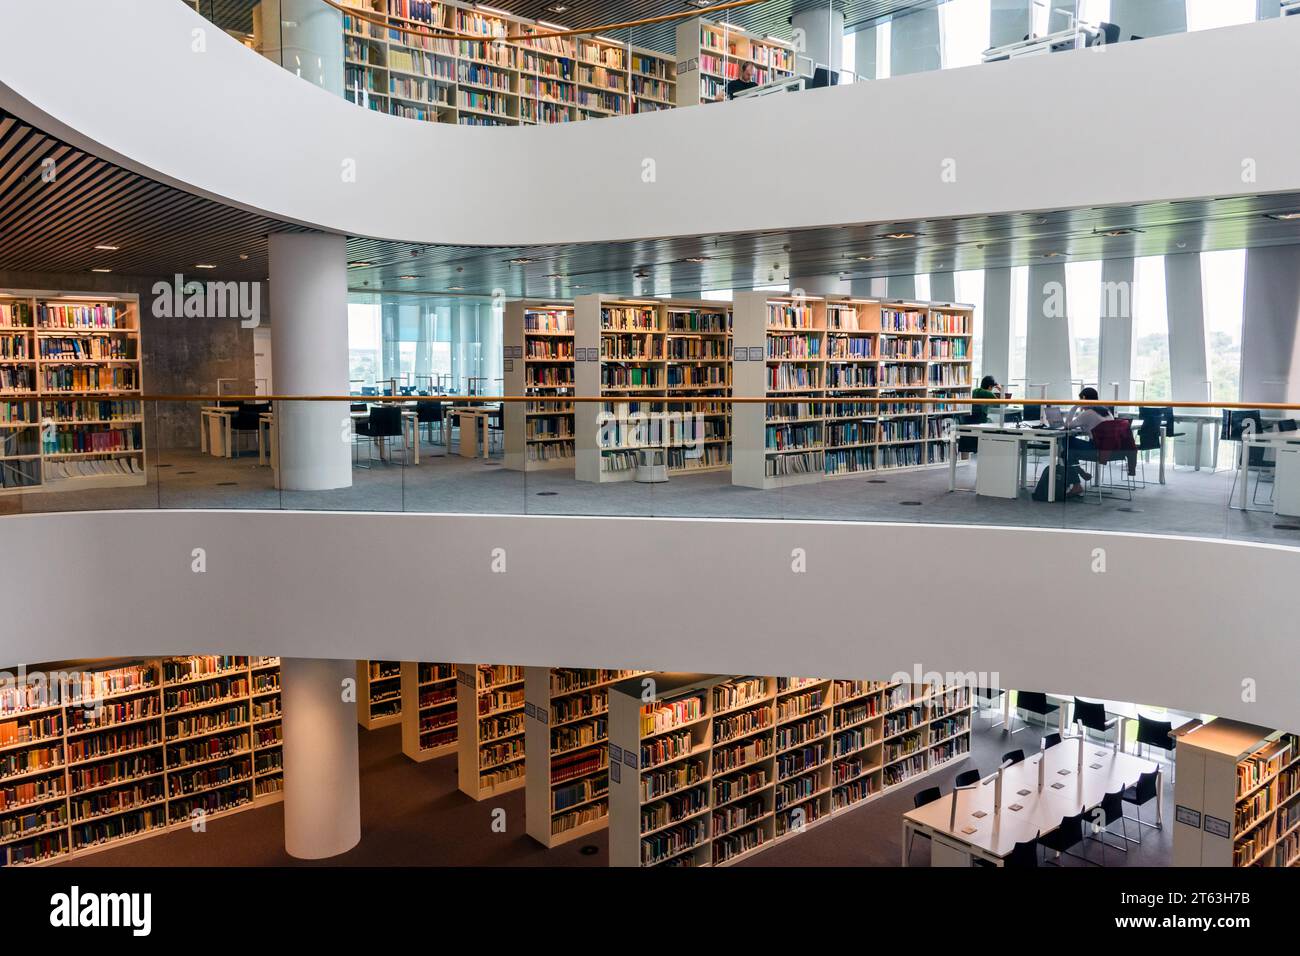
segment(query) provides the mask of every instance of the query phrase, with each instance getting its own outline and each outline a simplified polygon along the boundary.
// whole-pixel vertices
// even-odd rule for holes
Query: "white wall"
[[[314,657],[440,660],[879,678],[901,670],[998,672],[1002,686],[1068,692],[1206,712],[1300,730],[1300,670],[1294,666],[1294,603],[1259,597],[1285,594],[1300,573],[1300,549],[1223,541],[1060,530],[787,521],[160,511],[10,516],[0,520],[0,553],[18,556],[0,577],[0,605],[6,608],[0,640],[0,666],[90,656],[208,652]],[[793,548],[805,549],[807,573],[791,572]],[[1245,680],[1257,681],[1257,702],[1242,702]],[[191,570],[195,548],[205,551],[206,573]],[[504,549],[505,573],[493,573],[493,549]],[[1093,574],[1096,548],[1105,549],[1106,573]]]
[[[50,29],[47,4],[6,2],[0,41],[0,105],[56,135],[161,179],[279,217],[353,235],[423,242],[505,245],[608,240],[1135,203],[1300,190],[1300,124],[1284,122],[1258,92],[1300,87],[1300,18],[1289,18],[1069,53],[711,106],[539,128],[462,128],[387,117],[355,107],[257,57],[179,3],[153,3],[142,17],[137,0],[73,0],[59,9],[73,29]],[[726,167],[728,196],[757,200],[719,202],[717,169]],[[957,182],[942,183],[939,175],[945,159],[957,160]],[[1258,182],[1241,182],[1246,156],[1258,166]],[[206,52],[194,52],[193,30],[206,30]],[[883,132],[908,148],[879,149]],[[642,179],[647,159],[655,162],[655,182]]]

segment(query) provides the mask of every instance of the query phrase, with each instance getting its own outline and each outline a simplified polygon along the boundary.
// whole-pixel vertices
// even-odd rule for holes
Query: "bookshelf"
[[[282,799],[279,660],[230,656],[195,656],[157,659],[60,663],[41,670],[62,675],[53,681],[59,691],[42,696],[35,683],[8,685],[0,694],[0,865],[36,865],[121,844],[173,828],[190,826],[200,811],[206,819]]]
[[[358,660],[356,667],[357,703],[357,717],[359,725],[368,730],[373,730],[399,723],[402,718],[402,663],[395,661]]]
[[[726,82],[740,77],[741,67],[748,62],[755,68],[754,81],[760,85],[796,75],[795,49],[791,44],[769,37],[751,33],[729,23],[720,24],[703,18],[678,22],[676,34],[676,48],[678,68],[677,106],[689,106],[726,100]]]
[[[456,666],[458,730],[458,789],[478,801],[525,786],[525,668],[513,665],[461,664]]]
[[[610,860],[615,866],[726,866],[969,755],[971,706],[967,689],[880,681],[654,673],[656,700],[643,702],[644,677],[617,683],[609,694]]]
[[[949,304],[894,302],[845,297],[789,297],[757,292],[736,293],[734,306],[735,396],[769,398],[767,405],[737,405],[734,414],[734,482],[748,487],[775,488],[870,472],[935,465],[947,462],[946,422],[969,411],[973,307]],[[943,400],[932,404],[919,399]]]
[[[579,403],[575,408],[576,478],[593,482],[622,481],[634,479],[639,449],[661,449],[669,475],[723,470],[731,466],[731,410],[728,403],[691,404],[671,401],[673,396],[701,399],[731,395],[731,311],[725,303],[687,300],[638,299],[596,294],[577,297],[575,304],[575,374],[577,394],[609,398],[605,403]]]
[[[504,319],[504,386],[506,395],[524,395],[557,399],[571,398],[574,393],[574,308],[572,303],[513,301],[506,304]],[[505,466],[513,470],[573,468],[575,459],[574,424],[574,405],[573,401],[553,400],[524,403],[507,403],[504,413],[505,445]]]
[[[346,6],[381,17],[385,27],[347,12],[343,17],[346,96],[352,103],[384,113],[425,121],[480,126],[563,123],[670,108],[676,103],[676,63],[673,57],[596,36],[545,36],[553,30],[542,23],[473,5],[450,2],[423,3],[412,0],[343,0]]]
[[[527,765],[531,768],[526,785],[526,817],[528,834],[549,849],[600,830],[608,824],[608,688],[613,684],[643,672],[626,670],[527,667],[525,671],[525,744]]]
[[[401,716],[403,753],[411,759],[420,762],[457,752],[457,717],[458,703],[456,669],[451,663],[401,662]]]
[[[141,354],[138,297],[0,290],[0,493],[141,485],[147,482],[141,375]]]
[[[1178,738],[1176,751],[1174,849],[1174,866],[1293,867],[1300,865],[1300,739],[1296,735],[1218,717]]]

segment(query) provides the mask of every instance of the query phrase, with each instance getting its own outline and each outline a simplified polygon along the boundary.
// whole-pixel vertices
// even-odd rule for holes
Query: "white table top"
[[[1141,774],[1158,769],[1156,764],[1085,740],[1083,776],[1076,771],[1080,741],[1071,739],[1045,751],[1046,773],[1042,794],[1037,791],[1040,754],[1034,754],[1003,772],[1002,813],[994,814],[995,784],[992,780],[971,790],[958,791],[955,828],[950,829],[953,795],[945,793],[940,799],[904,814],[908,821],[999,858],[1005,857],[1019,844],[1056,829],[1062,819],[1099,804],[1106,794],[1134,785]],[[973,834],[961,832],[967,826],[975,828]],[[986,813],[981,819],[973,816],[977,810]],[[1023,808],[1017,811],[1009,809],[1015,804]],[[1022,796],[1020,790],[1031,791]]]
[[[1037,427],[1026,424],[1012,423],[999,424],[990,422],[979,424],[965,424],[957,426],[958,433],[1013,435],[1031,440],[1059,437],[1069,434],[1069,430],[1065,428]]]
[[[1275,431],[1252,432],[1248,434],[1243,433],[1242,439],[1244,443],[1255,444],[1275,444],[1300,443],[1300,431]]]

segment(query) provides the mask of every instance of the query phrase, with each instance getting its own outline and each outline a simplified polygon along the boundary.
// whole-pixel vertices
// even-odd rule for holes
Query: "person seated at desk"
[[[1066,426],[1069,432],[1068,439],[1063,445],[1062,452],[1064,456],[1070,487],[1066,490],[1067,497],[1077,497],[1084,493],[1083,483],[1078,479],[1091,480],[1091,474],[1077,465],[1070,465],[1071,458],[1094,458],[1097,450],[1092,438],[1092,432],[1097,426],[1111,417],[1110,409],[1104,406],[1074,406],[1066,420]],[[1082,401],[1099,401],[1099,395],[1095,388],[1085,387],[1077,396]]]
[[[733,99],[739,93],[759,85],[754,78],[754,65],[747,62],[742,64],[739,78],[728,81],[726,88],[726,95],[728,99]]]
[[[972,390],[972,397],[978,399],[987,399],[1002,398],[1002,387],[992,375],[985,375],[982,379],[978,388]],[[989,413],[1002,408],[1002,404],[987,404],[973,407],[973,414],[982,420],[987,420]]]

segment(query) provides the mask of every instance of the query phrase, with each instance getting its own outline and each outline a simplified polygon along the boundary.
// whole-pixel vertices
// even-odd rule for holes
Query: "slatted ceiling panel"
[[[0,113],[0,270],[79,273],[98,267],[112,268],[114,274],[153,277],[177,273],[192,274],[198,261],[218,265],[215,277],[239,279],[265,278],[267,235],[273,231],[305,231],[298,227],[208,200],[153,181],[62,143],[7,114]],[[42,164],[47,158],[55,161],[53,182],[44,181]],[[99,252],[92,248],[101,242],[121,246],[118,252]]]

